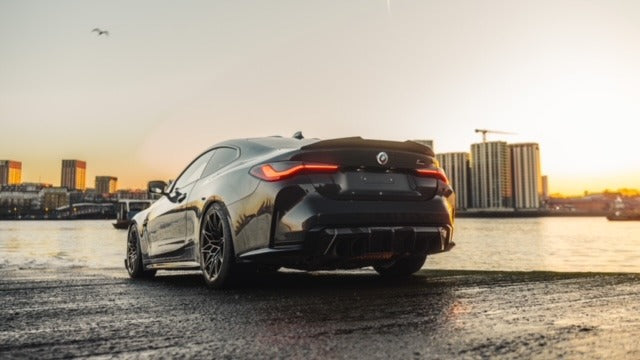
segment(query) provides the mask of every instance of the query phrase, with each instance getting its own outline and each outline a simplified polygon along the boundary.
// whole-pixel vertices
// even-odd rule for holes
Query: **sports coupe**
[[[162,195],[153,205],[135,215],[128,230],[125,265],[131,278],[152,277],[158,269],[200,269],[207,285],[216,288],[228,286],[234,280],[256,271],[274,271],[281,267],[309,270],[345,269],[371,266],[383,276],[408,276],[422,267],[428,255],[450,250],[455,245],[452,241],[455,195],[431,148],[412,141],[402,142],[364,139],[357,137],[324,140],[303,138],[298,132],[293,138],[273,137],[233,140],[217,144],[196,157],[173,182],[153,181],[149,183],[149,192]]]

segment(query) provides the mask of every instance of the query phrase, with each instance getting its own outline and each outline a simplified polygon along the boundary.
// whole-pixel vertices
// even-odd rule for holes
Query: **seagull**
[[[109,32],[106,30],[102,30],[98,28],[95,28],[91,31],[93,32],[97,32],[97,34],[98,36],[103,35],[109,36]]]

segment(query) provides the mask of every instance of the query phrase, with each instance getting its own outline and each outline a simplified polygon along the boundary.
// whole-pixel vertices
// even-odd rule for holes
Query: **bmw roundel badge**
[[[388,160],[388,156],[386,152],[380,152],[377,156],[376,158],[378,163],[381,165],[383,165],[387,164]]]

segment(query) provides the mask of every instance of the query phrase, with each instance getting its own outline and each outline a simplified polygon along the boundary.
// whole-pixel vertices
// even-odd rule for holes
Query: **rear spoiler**
[[[301,147],[301,150],[314,150],[331,149],[344,148],[373,149],[383,151],[400,151],[417,153],[421,154],[425,154],[429,156],[435,156],[433,150],[429,147],[416,142],[407,140],[403,142],[380,140],[363,139],[362,137],[350,137],[346,138],[341,138],[318,141]]]

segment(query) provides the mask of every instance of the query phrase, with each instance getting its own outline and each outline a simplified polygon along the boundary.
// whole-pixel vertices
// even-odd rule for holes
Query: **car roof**
[[[238,147],[244,149],[261,149],[263,150],[268,149],[272,150],[287,149],[295,150],[307,145],[320,141],[320,139],[315,138],[303,139],[299,139],[277,136],[272,136],[268,137],[235,139],[225,141],[210,147],[209,150],[214,148],[227,146]]]
[[[267,147],[275,149],[297,149],[310,144],[320,141],[320,139],[314,138],[308,138],[299,139],[286,137],[276,136],[272,136],[270,137],[256,138],[246,139],[247,141]]]

